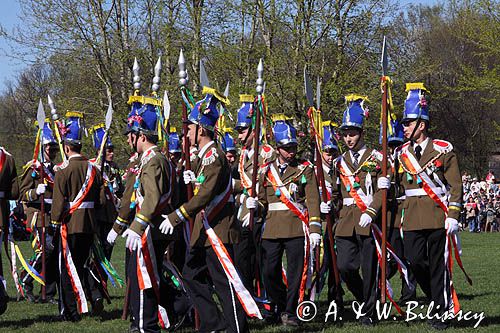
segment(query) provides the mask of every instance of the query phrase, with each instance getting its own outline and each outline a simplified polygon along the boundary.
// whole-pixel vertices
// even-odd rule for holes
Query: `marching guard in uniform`
[[[388,134],[388,147],[390,151],[388,158],[391,168],[391,172],[393,179],[388,193],[387,214],[387,240],[392,247],[397,257],[403,261],[406,267],[409,267],[407,260],[406,261],[402,234],[402,221],[404,213],[403,207],[405,198],[404,189],[401,185],[400,180],[402,174],[398,159],[396,158],[396,149],[402,145],[404,141],[403,127],[400,121],[391,119],[392,135]],[[409,283],[407,283],[405,277],[401,274],[401,284],[402,282],[401,296],[399,300],[399,304],[404,305],[405,303],[416,299],[416,283],[414,275],[409,269],[408,274]],[[387,279],[390,279],[398,273],[398,265],[392,256],[389,255],[387,265]]]
[[[100,173],[94,165],[86,158],[80,154],[82,147],[81,139],[83,114],[79,112],[67,112],[66,117],[66,125],[63,142],[64,150],[67,160],[57,169],[54,182],[51,216],[52,223],[60,227],[59,265],[60,269],[60,311],[64,320],[73,321],[81,320],[80,314],[88,312],[87,296],[91,300],[93,313],[98,315],[103,309],[103,299],[99,289],[95,286],[96,282],[85,265],[88,259],[97,229],[97,221],[95,213],[95,209],[104,204],[104,195]]]
[[[168,213],[172,210],[172,204],[176,199],[175,174],[174,167],[168,160],[157,145],[160,126],[159,114],[162,103],[156,96],[159,85],[159,73],[155,74],[152,97],[140,96],[140,86],[139,67],[136,61],[134,67],[134,95],[130,97],[128,103],[132,107],[128,117],[129,140],[133,139],[132,144],[139,155],[137,176],[133,186],[134,190],[130,203],[131,207],[135,208],[135,216],[129,227],[121,234],[126,240],[126,246],[131,253],[128,261],[127,274],[130,285],[130,305],[132,321],[130,331],[137,332],[160,332],[159,322],[162,328],[169,328],[173,313],[169,299],[171,294],[168,287],[161,277],[164,254],[169,243],[176,239],[178,232],[171,229],[166,232],[160,225],[162,221],[161,215]],[[119,222],[125,224],[127,217],[122,216],[123,222]]]
[[[256,272],[256,265],[261,267],[259,242],[262,229],[262,216],[258,216],[256,209],[253,230],[249,229],[250,216],[250,212],[245,203],[251,192],[252,184],[254,144],[254,138],[255,134],[252,128],[252,119],[254,95],[240,95],[240,102],[242,103],[237,113],[237,121],[235,129],[238,133],[238,140],[242,146],[241,152],[238,161],[237,170],[238,172],[235,178],[234,187],[235,200],[237,205],[237,212],[236,217],[241,231],[239,243],[234,246],[236,265],[241,275],[243,282],[248,290],[253,293],[254,289],[253,281],[260,272]],[[264,145],[259,145],[259,166],[272,156],[273,148],[266,144]],[[260,283],[257,287],[261,287]]]
[[[114,153],[114,147],[108,135],[105,143],[102,142],[105,135],[105,124],[99,124],[92,127],[90,132],[92,136],[94,148],[98,155],[103,147],[103,156],[99,157],[104,160],[101,164],[105,167],[101,172],[103,176],[104,188],[106,200],[106,204],[96,211],[98,223],[98,237],[103,248],[106,259],[110,260],[112,253],[113,247],[110,243],[106,241],[107,236],[112,228],[113,224],[117,217],[117,209],[119,206],[119,202],[124,190],[118,165],[113,161]],[[95,165],[100,169],[102,165]],[[96,160],[100,160],[98,157]]]
[[[331,208],[337,206],[333,194],[332,196],[333,191],[338,185],[335,176],[334,162],[338,156],[339,152],[338,144],[335,137],[336,133],[332,121],[323,121],[322,124],[323,135],[321,156],[323,171],[329,202],[321,202],[320,207],[321,214],[332,214],[329,216],[335,216],[336,211]],[[326,263],[328,270],[328,299],[329,303],[335,300],[338,306],[342,309],[343,305],[342,290],[337,288],[332,261],[330,257],[329,245],[329,239],[327,235],[327,224],[324,220],[323,225],[324,235],[323,239],[324,257],[323,262]],[[333,234],[336,228],[332,222],[333,230]],[[321,185],[319,188],[321,198]]]
[[[442,314],[458,306],[455,290],[450,282],[451,266],[451,249],[450,242],[458,230],[458,220],[462,207],[462,197],[463,193],[461,177],[456,154],[454,153],[452,144],[443,140],[432,139],[428,136],[429,120],[428,104],[426,98],[427,91],[422,83],[408,83],[406,89],[408,93],[402,121],[404,129],[404,137],[410,141],[399,148],[397,156],[402,170],[400,181],[405,191],[406,198],[403,204],[404,214],[403,226],[405,255],[410,264],[410,268],[414,274],[418,283],[430,301],[434,302],[435,313]],[[448,322],[435,318],[431,323],[432,327],[438,329],[444,329],[448,327]]]
[[[235,167],[235,163],[237,158],[237,151],[234,140],[233,136],[231,134],[233,129],[229,128],[225,128],[224,130],[223,128],[223,138],[221,142],[222,150],[223,150],[231,168],[232,169],[236,168]]]
[[[340,196],[342,207],[339,213],[339,219],[335,229],[335,238],[338,256],[338,266],[342,279],[358,301],[365,303],[362,309],[365,316],[360,318],[361,324],[370,326],[375,323],[375,306],[378,294],[377,290],[377,256],[374,239],[371,234],[370,224],[377,222],[376,217],[382,203],[382,195],[378,188],[379,178],[391,183],[388,179],[381,176],[381,168],[382,154],[375,150],[367,147],[364,140],[363,122],[367,112],[364,108],[365,97],[357,95],[346,96],[347,108],[344,112],[342,124],[340,128],[342,138],[348,149],[336,161],[336,174],[339,180],[338,185],[334,191],[334,196]],[[361,267],[362,276],[358,273]]]
[[[46,268],[46,274],[45,279],[47,302],[57,304],[57,300],[54,299],[57,289],[58,272],[57,259],[57,251],[54,251],[54,246],[52,241],[55,229],[50,224],[50,215],[54,182],[54,160],[56,159],[59,149],[57,142],[50,127],[50,121],[48,118],[45,123],[40,137],[41,147],[41,154],[44,154],[43,164],[38,160],[31,160],[24,167],[23,173],[20,178],[20,199],[25,204],[27,220],[28,224],[32,227],[34,235],[41,249],[42,226],[41,195],[43,194],[45,203],[44,203],[46,227],[45,237],[46,250],[45,254]],[[36,300],[33,291],[33,286],[34,278],[28,272],[24,272],[25,274],[22,280],[25,298],[32,303]],[[41,251],[36,256],[34,261],[30,264],[35,270],[39,272],[42,266],[42,255]],[[42,167],[44,179],[40,178],[42,174],[41,169]]]
[[[7,237],[9,222],[10,209],[9,200],[17,200],[19,196],[19,186],[17,177],[17,173],[13,156],[2,147],[0,147],[0,240],[3,241],[4,237]],[[4,313],[7,308],[8,296],[5,289],[4,278],[3,265],[0,260],[0,314]]]
[[[297,134],[295,129],[288,118],[283,115],[273,115],[273,132],[276,143],[276,158],[272,161],[262,165],[259,184],[258,201],[252,197],[246,198],[246,205],[248,209],[257,208],[258,204],[267,214],[263,228],[262,239],[264,283],[268,297],[277,310],[283,325],[288,326],[299,326],[296,314],[297,305],[304,299],[308,272],[308,260],[310,248],[314,249],[320,243],[321,237],[320,201],[318,187],[312,164],[308,161],[297,158]],[[282,277],[282,260],[285,250],[287,259],[286,274],[286,285]]]
[[[219,116],[218,103],[229,104],[229,100],[214,89],[203,87],[205,98],[195,104],[188,118],[188,130],[186,139],[189,140],[191,146],[197,146],[196,158],[192,161],[192,171],[188,170],[184,172],[185,183],[194,183],[194,197],[167,216],[162,224],[170,227],[185,223],[189,223],[188,219],[194,219],[194,225],[191,233],[190,246],[183,271],[184,282],[188,293],[198,313],[200,322],[199,331],[204,332],[223,330],[230,332],[248,332],[245,310],[250,316],[261,316],[253,299],[240,280],[232,262],[232,245],[238,241],[239,232],[234,221],[234,200],[232,193],[231,169],[223,151],[215,141],[214,127]],[[222,315],[212,297],[212,284],[219,298],[223,311]]]

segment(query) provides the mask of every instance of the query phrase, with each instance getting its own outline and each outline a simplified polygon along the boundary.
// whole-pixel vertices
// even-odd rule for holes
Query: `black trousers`
[[[231,285],[230,284],[214,250],[210,247],[192,247],[188,253],[183,271],[184,282],[188,293],[198,313],[200,322],[199,332],[207,332],[219,330],[225,330],[228,332],[248,332],[248,326],[245,313]],[[222,315],[212,296],[212,291],[211,286],[215,286],[215,291],[222,306],[223,313]],[[232,254],[232,245],[224,244],[229,254]]]
[[[132,321],[131,327],[142,329],[146,332],[160,332],[160,328],[158,324],[158,299],[153,288],[146,289],[142,291],[139,289],[139,285],[137,271],[137,251],[133,251],[128,258],[128,269],[127,276],[130,282],[130,309]],[[161,276],[162,274],[162,267],[163,257],[169,241],[161,240],[154,240],[153,244],[156,261],[156,267],[160,276],[160,304],[166,309],[170,322],[172,319],[173,310],[172,303],[172,291]]]
[[[333,264],[330,253],[330,242],[328,236],[325,232],[323,249],[324,247],[324,259],[323,259],[328,270],[328,302],[330,303],[335,300],[338,306],[341,307],[343,306],[343,291],[339,280],[338,288],[335,280],[335,276],[333,268]],[[335,245],[335,238],[334,241],[334,247]],[[337,255],[337,261],[338,259],[338,253]]]
[[[289,318],[296,318],[296,311],[300,294],[300,285],[303,272],[304,258],[304,237],[298,237],[294,238],[272,239],[262,239],[264,283],[267,293],[271,302],[277,306],[278,313],[284,312],[288,314]],[[286,250],[287,264],[286,273],[288,288],[285,285],[282,278],[282,257]]]
[[[386,229],[388,232],[387,239],[393,248],[396,255],[404,262],[408,269],[408,277],[411,284],[416,287],[416,280],[414,275],[405,256],[405,251],[403,241],[401,237],[400,230],[395,227]],[[401,296],[400,301],[405,302],[416,299],[416,288],[412,290],[408,285],[405,280],[403,276],[401,276],[402,287],[401,292]],[[387,265],[387,278],[390,279],[399,272],[398,270],[396,261],[390,256]]]
[[[358,302],[364,302],[363,313],[373,318],[375,314],[375,305],[379,294],[377,286],[377,257],[374,239],[370,236],[354,235],[350,237],[344,237],[336,236],[336,242],[338,253],[337,263],[341,276],[347,287],[353,294]],[[358,270],[361,268],[362,278]]]
[[[78,233],[67,235],[67,241],[76,270],[82,285],[82,287],[86,295],[87,302],[91,303],[97,299],[102,297],[98,287],[96,286],[97,282],[90,273],[89,269],[85,267],[86,263],[88,260],[94,237],[93,234]],[[60,260],[60,306],[61,314],[65,316],[75,317],[78,316],[77,303],[65,262],[63,256],[61,242],[59,242]]]
[[[235,265],[246,288],[253,296],[254,292],[254,286],[253,282],[257,275],[260,281],[260,273],[257,268],[262,267],[260,264],[260,250],[258,246],[260,240],[260,236],[262,228],[262,223],[254,223],[253,229],[251,231],[249,227],[241,227],[240,239],[238,244],[233,245],[235,260]]]
[[[430,301],[434,301],[434,308],[439,313],[443,313],[447,308],[450,295],[450,287],[449,278],[444,259],[444,255],[446,240],[446,233],[445,229],[425,229],[427,230],[407,231],[404,232],[404,244],[406,257],[410,264],[410,267],[418,283]]]
[[[48,237],[48,227],[45,228],[46,248],[45,254],[46,276],[45,275],[46,294],[47,298],[51,298],[55,297],[57,290],[57,282],[59,278],[58,265],[58,253],[53,244],[57,244],[58,240],[58,236]],[[34,285],[34,280],[26,271],[25,274],[22,278],[22,282],[25,290],[29,293],[33,293]],[[41,273],[42,269],[42,254],[40,253],[36,258],[34,263],[32,265],[37,272]],[[42,235],[42,228],[38,226],[37,231],[40,240]]]

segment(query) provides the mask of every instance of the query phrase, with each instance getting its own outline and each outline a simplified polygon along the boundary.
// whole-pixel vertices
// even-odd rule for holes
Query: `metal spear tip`
[[[384,36],[383,39],[382,52],[381,56],[381,60],[382,72],[383,76],[386,76],[387,72],[388,64],[387,47],[386,40],[386,36]]]
[[[164,120],[167,122],[170,116],[171,107],[170,104],[167,91],[165,89],[163,100],[163,106]]]
[[[45,113],[43,105],[41,98],[40,97],[37,113],[37,118],[38,126],[40,130],[43,129],[45,120]]]
[[[134,72],[134,74],[138,73],[138,72],[140,68],[136,57],[134,57],[134,59],[133,68],[132,68]]]
[[[180,70],[185,70],[185,65],[186,63],[185,58],[183,52],[183,51],[181,48],[178,60],[178,65]]]
[[[226,87],[224,91],[224,96],[228,97],[229,95],[229,89],[230,83],[228,80]]]
[[[48,96],[48,103],[51,109],[55,109],[55,105],[50,95],[46,95]]]
[[[262,78],[263,73],[264,69],[263,62],[262,58],[260,58],[259,63],[257,67],[257,70],[258,78]]]
[[[109,103],[105,118],[105,126],[106,130],[109,130],[112,121],[113,109],[111,100],[110,99]]]
[[[204,65],[203,60],[200,60],[200,85],[203,87],[210,87],[209,81],[208,78]]]
[[[161,60],[161,56],[159,57],[158,58],[158,59],[154,68],[155,76],[160,77],[162,66]]]

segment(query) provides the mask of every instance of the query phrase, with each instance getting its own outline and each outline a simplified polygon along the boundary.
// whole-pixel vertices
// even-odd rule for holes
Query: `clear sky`
[[[17,73],[27,66],[26,64],[9,56],[10,48],[5,39],[0,37],[0,93],[5,87],[5,82],[8,80],[13,80]],[[4,29],[10,34],[14,28],[14,27],[22,23],[19,17],[21,9],[18,0],[0,0],[3,10],[3,14],[0,22]],[[402,5],[423,3],[421,4],[433,4],[439,2],[436,0],[403,0],[399,2]]]

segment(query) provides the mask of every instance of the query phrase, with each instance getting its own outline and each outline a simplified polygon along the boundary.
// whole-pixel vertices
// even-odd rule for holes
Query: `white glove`
[[[320,243],[321,239],[321,235],[318,233],[311,233],[309,236],[310,244],[312,249],[316,248]]]
[[[248,227],[250,222],[250,213],[248,213],[243,217],[242,222],[242,227]]]
[[[141,250],[142,246],[141,236],[134,231],[130,229],[127,229],[122,235],[122,237],[126,238],[126,240],[125,247],[129,249],[131,252],[137,250]]]
[[[381,177],[377,179],[377,185],[378,189],[389,189],[391,184],[389,178],[385,177]]]
[[[331,210],[331,202],[321,202],[320,207],[320,212],[324,214],[329,214]]]
[[[187,170],[183,172],[184,183],[186,184],[190,184],[190,183],[195,181],[196,180],[196,176],[193,171],[189,170]]]
[[[366,213],[363,213],[360,218],[359,224],[361,227],[365,227],[369,226],[372,222],[372,217]]]
[[[258,202],[258,200],[256,198],[252,197],[248,197],[246,200],[246,207],[249,209],[253,209],[257,208]]]
[[[458,222],[456,219],[448,217],[445,221],[445,228],[447,231],[447,233],[448,235],[457,233],[457,232],[459,228]]]
[[[162,233],[166,235],[171,235],[173,232],[174,228],[168,218],[168,215],[164,214],[166,215],[162,215],[162,216],[164,219],[162,223],[160,224],[159,228]]]
[[[108,234],[107,237],[107,241],[110,245],[114,245],[115,242],[118,235],[114,229],[111,229]]]
[[[37,195],[41,195],[45,193],[46,191],[46,186],[48,185],[44,184],[38,184],[36,189],[36,193]]]

